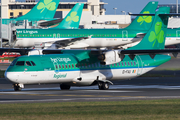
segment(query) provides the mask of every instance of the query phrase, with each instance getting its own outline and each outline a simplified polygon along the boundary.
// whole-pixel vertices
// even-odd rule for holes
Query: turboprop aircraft
[[[48,50],[35,50],[34,54],[41,51],[44,55],[34,55],[22,56],[14,60],[8,68],[5,73],[5,78],[13,83],[14,90],[21,90],[25,84],[54,83],[59,83],[62,90],[69,90],[71,86],[85,86],[98,85],[99,89],[106,90],[104,89],[109,89],[109,82],[111,85],[113,80],[121,80],[130,79],[141,75],[170,60],[171,56],[160,54],[163,53],[175,52],[174,53],[180,52],[180,49],[172,50],[168,50],[164,49],[165,43],[165,38],[170,8],[168,7],[161,7],[156,13],[152,26],[142,40],[138,45],[128,49],[124,50],[68,50],[64,49]],[[158,36],[154,33],[158,31]],[[0,49],[1,52],[6,49]]]
[[[27,29],[29,30],[23,29],[18,29],[17,32],[17,42],[15,43],[15,47],[23,47],[27,48],[28,47],[32,47],[37,43],[47,43],[49,44],[48,49],[52,46],[58,46],[57,49],[59,46],[63,47],[78,48],[95,47],[93,48],[100,47],[109,47],[122,45],[134,42],[141,40],[150,28],[151,27],[154,16],[138,16],[127,28],[123,29],[80,29],[76,30],[72,29],[65,30],[65,29]],[[146,6],[141,12],[141,14],[154,14],[158,4],[158,2],[152,1],[154,2],[149,2]],[[67,19],[74,23],[74,19]],[[79,16],[74,14],[76,18],[77,16]],[[71,41],[72,39],[76,41]],[[26,31],[30,31],[31,32],[26,32]],[[67,42],[70,41],[72,42]]]

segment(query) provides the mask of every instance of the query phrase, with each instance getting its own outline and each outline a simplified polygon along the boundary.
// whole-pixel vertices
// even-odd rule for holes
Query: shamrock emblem
[[[138,23],[140,23],[140,26],[145,21],[146,23],[151,23],[152,22],[152,16],[140,16],[137,21]],[[143,14],[149,14],[150,12],[148,11],[144,11]],[[141,23],[140,22],[141,22]]]
[[[73,21],[76,22],[80,21],[79,20],[79,16],[77,16],[77,12],[73,12],[70,14],[71,15],[67,17],[66,21],[68,22],[69,21],[68,25],[69,24]]]
[[[42,8],[41,14],[43,12],[46,7],[47,9],[52,11],[55,10],[56,6],[56,3],[54,2],[51,1],[53,0],[44,0],[44,3],[40,2],[38,6],[37,7],[38,10],[41,10]]]
[[[160,43],[163,43],[164,39],[164,32],[165,31],[161,30],[162,26],[162,22],[157,22],[155,25],[155,32],[153,31],[151,31],[149,38],[149,42],[153,42],[154,40],[153,46],[153,48],[156,42],[157,40],[159,44]]]

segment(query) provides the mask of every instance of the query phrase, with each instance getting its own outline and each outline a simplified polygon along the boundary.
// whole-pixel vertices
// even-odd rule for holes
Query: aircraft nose
[[[18,78],[18,76],[12,72],[8,72],[6,71],[4,75],[6,79],[12,82],[17,82]]]

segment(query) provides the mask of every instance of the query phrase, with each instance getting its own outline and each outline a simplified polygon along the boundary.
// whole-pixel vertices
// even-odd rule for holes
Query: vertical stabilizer
[[[17,18],[17,20],[38,20],[49,19],[53,19],[54,16],[56,12],[56,10],[59,4],[60,0],[40,0],[28,13],[22,16]]]
[[[65,29],[64,28],[68,29],[66,28],[73,29],[78,29],[79,28],[79,24],[80,22],[83,9],[84,5],[83,3],[77,3],[67,15],[59,25],[53,28]]]
[[[149,30],[152,24],[154,17],[155,16],[137,16],[130,25],[126,28],[124,29],[129,29],[144,30]],[[158,2],[154,1],[152,1],[148,3],[140,13],[141,14],[155,14],[156,8],[157,10]]]
[[[165,45],[165,40],[167,27],[169,15],[168,15],[170,11],[170,8],[168,7],[160,7],[158,11],[156,12],[154,20],[152,26],[149,30],[145,36],[141,41],[140,43],[135,46],[132,47],[127,50],[132,50],[149,49],[164,49]]]

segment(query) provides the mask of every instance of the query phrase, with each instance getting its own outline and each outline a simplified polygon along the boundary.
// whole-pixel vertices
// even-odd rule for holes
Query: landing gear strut
[[[62,90],[69,90],[71,86],[62,84],[60,84],[61,91]]]
[[[13,84],[14,91],[21,91],[21,90],[23,87],[22,88],[20,84]]]
[[[108,90],[109,88],[109,83],[107,82],[98,82],[98,86],[100,90]]]

